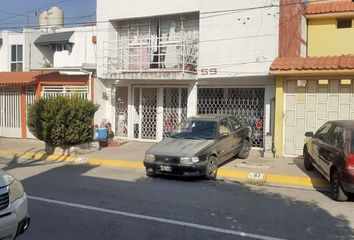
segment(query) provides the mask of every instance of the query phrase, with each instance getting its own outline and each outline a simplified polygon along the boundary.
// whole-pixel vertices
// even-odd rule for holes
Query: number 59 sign
[[[199,71],[201,71],[201,75],[217,75],[217,68],[204,68]]]

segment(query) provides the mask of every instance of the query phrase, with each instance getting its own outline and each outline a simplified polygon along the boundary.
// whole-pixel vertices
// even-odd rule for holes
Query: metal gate
[[[126,86],[117,86],[116,88],[115,109],[116,107],[115,116],[115,135],[120,138],[127,138],[128,136],[128,87]]]
[[[264,88],[198,88],[198,114],[230,114],[235,115],[244,121],[250,122],[254,126],[257,121],[264,122]],[[252,144],[253,147],[263,148],[263,123],[259,128],[255,128],[255,132],[254,134],[255,138]]]
[[[134,133],[133,138],[140,140],[157,140],[157,118],[158,96],[158,92],[159,88],[134,87],[134,102],[133,123]]]
[[[187,117],[187,104],[188,92],[188,88],[164,88],[163,95],[164,93],[163,104],[163,137],[166,137],[167,133],[173,131],[177,125]]]
[[[26,111],[26,116],[28,116],[28,110],[29,106],[33,104],[35,101],[35,87],[26,87],[26,104],[27,102]],[[27,126],[27,138],[35,138],[31,132],[29,130]]]
[[[21,137],[21,105],[20,107],[21,102],[20,98],[21,96],[19,88],[0,88],[0,136],[19,138]]]

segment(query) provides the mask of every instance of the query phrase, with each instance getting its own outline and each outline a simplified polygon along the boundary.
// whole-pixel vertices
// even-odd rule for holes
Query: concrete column
[[[284,112],[283,114],[284,108],[284,102],[283,104],[284,98],[284,78],[282,77],[277,77],[276,80],[276,90],[275,111],[275,125],[274,142],[274,146],[276,150],[275,155],[277,157],[281,157],[283,154],[283,124]]]
[[[197,114],[197,90],[198,86],[197,82],[189,86],[188,100],[187,115],[187,117],[189,117],[193,116]]]

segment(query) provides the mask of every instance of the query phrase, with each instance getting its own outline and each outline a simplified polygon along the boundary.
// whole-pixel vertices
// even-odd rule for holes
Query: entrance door
[[[18,89],[6,88],[0,89],[0,136],[8,137],[21,138],[21,112],[20,103],[21,105],[20,96],[20,90]]]
[[[158,113],[157,115],[158,103],[158,98],[159,88],[147,87],[134,87],[134,98],[133,121],[133,129],[134,133],[133,138],[139,140],[153,140],[153,141],[158,139],[157,129]]]

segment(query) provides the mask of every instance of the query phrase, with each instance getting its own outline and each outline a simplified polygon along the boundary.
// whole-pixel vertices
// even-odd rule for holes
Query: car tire
[[[238,156],[238,158],[243,159],[247,159],[249,155],[251,148],[251,142],[250,144],[249,140],[244,140],[244,142],[242,148],[239,153]]]
[[[154,178],[155,176],[156,178],[156,174],[153,172],[146,172],[146,176]]]
[[[336,171],[332,173],[330,181],[331,191],[331,195],[334,200],[339,201],[347,201],[348,197],[346,193],[344,191],[341,185],[339,178],[338,171]]]
[[[214,156],[210,156],[208,160],[208,165],[207,163],[206,171],[205,175],[206,179],[211,180],[215,180],[217,175],[218,167],[217,162],[217,158]]]
[[[311,157],[308,152],[306,146],[304,149],[304,166],[306,170],[311,171],[315,168],[314,167],[311,161]]]

